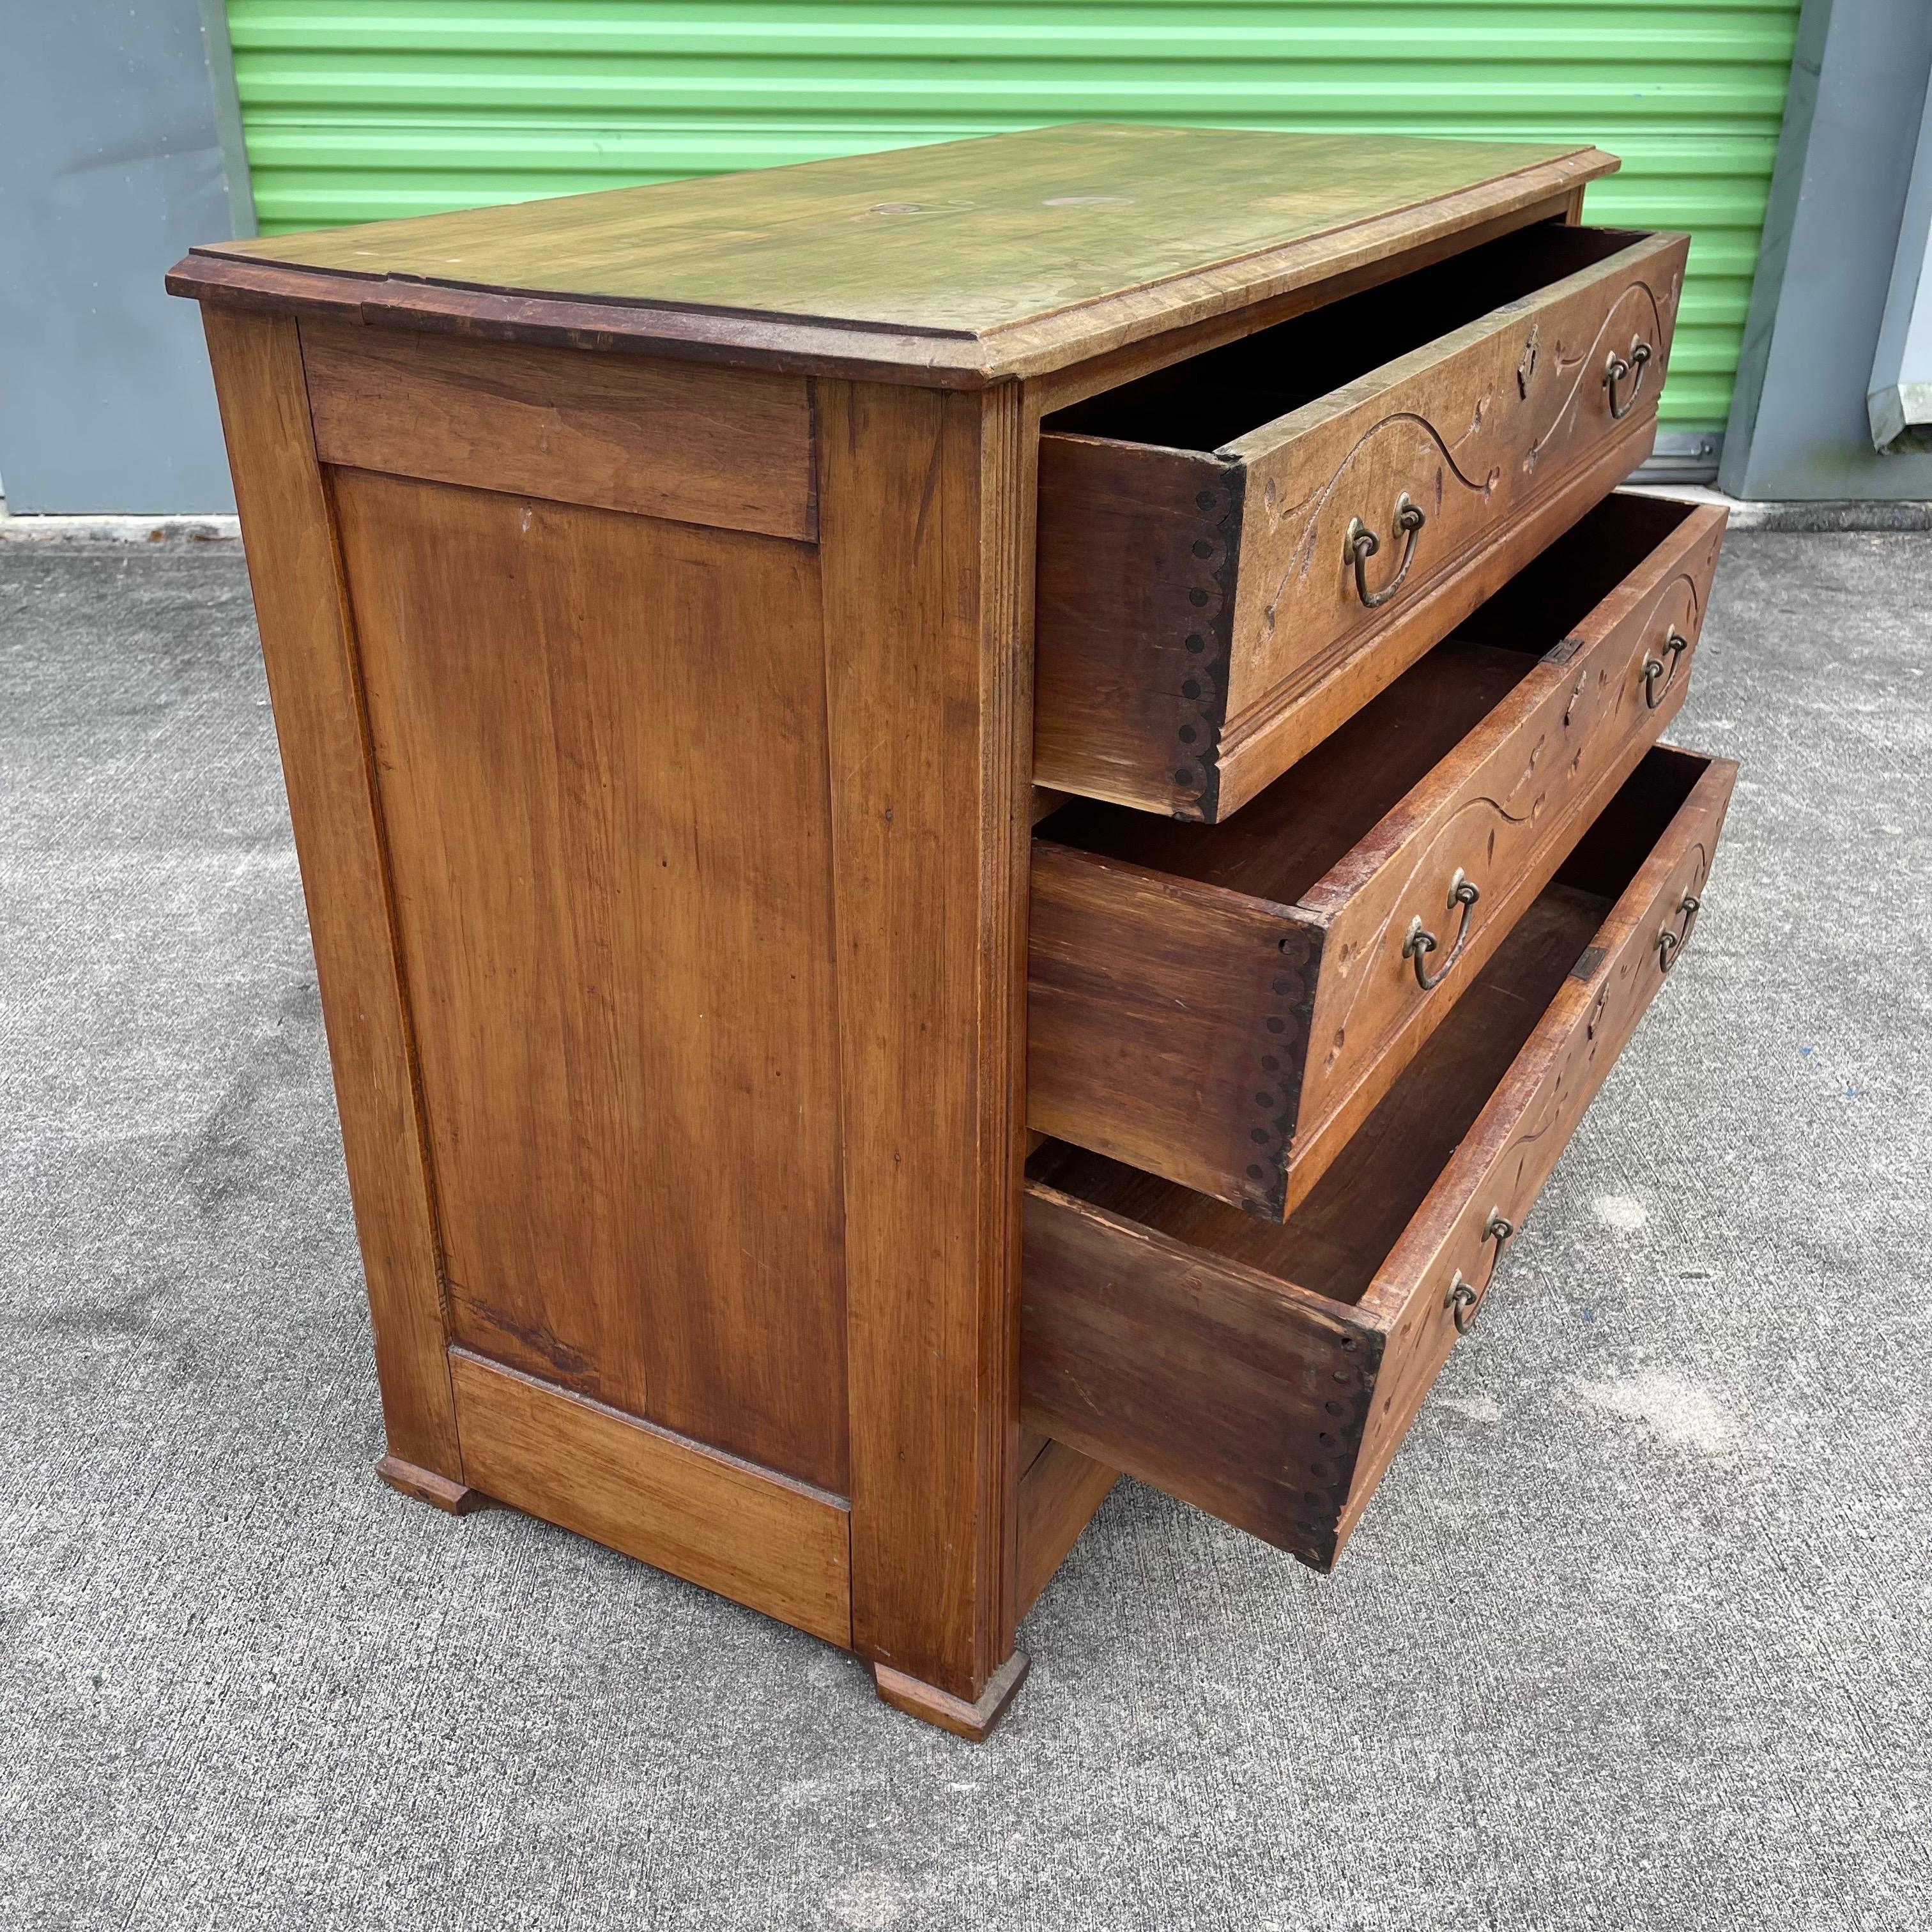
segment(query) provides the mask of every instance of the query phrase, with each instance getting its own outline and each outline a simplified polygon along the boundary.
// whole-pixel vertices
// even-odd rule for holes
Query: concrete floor
[[[378,1486],[378,1409],[316,994],[243,568],[234,550],[0,548],[0,1928],[1901,1928],[1932,1922],[1932,538],[1739,535],[1727,550],[1681,737],[1745,765],[1696,941],[1576,1138],[1334,1578],[1328,1580],[1156,1492],[1124,1484],[1026,1624],[1033,1677],[994,1742],[975,1750],[887,1712],[855,1663],[730,1604],[514,1514],[451,1520]]]

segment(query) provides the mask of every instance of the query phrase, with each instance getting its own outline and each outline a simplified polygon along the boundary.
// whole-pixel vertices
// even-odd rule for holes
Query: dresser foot
[[[460,1482],[387,1454],[376,1466],[379,1478],[399,1492],[428,1503],[452,1515],[463,1516],[487,1505],[490,1499],[480,1492]]]
[[[878,1694],[889,1705],[973,1742],[983,1742],[996,1726],[1029,1671],[1030,1657],[1017,1649],[988,1682],[978,1700],[968,1701],[880,1664],[873,1666]]]

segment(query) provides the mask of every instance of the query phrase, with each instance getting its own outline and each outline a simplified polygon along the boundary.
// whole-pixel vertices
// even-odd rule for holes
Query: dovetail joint
[[[1218,801],[1220,740],[1226,715],[1244,488],[1244,472],[1231,465],[1216,484],[1198,487],[1192,506],[1197,514],[1181,562],[1186,600],[1175,676],[1176,730],[1172,782],[1175,790],[1174,816],[1211,820]]]
[[[1285,1200],[1300,1084],[1312,1021],[1318,958],[1311,949],[1297,949],[1286,937],[1270,949],[1268,988],[1253,1065],[1248,1130],[1250,1154],[1244,1173],[1248,1190],[1242,1204],[1247,1211],[1276,1219]]]

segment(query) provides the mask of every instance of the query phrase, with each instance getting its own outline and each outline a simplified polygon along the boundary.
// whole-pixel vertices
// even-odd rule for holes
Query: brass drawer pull
[[[1646,706],[1655,710],[1674,677],[1684,652],[1689,648],[1689,640],[1673,626],[1668,632],[1664,649],[1670,654],[1668,667],[1660,656],[1646,655],[1642,668]],[[1660,677],[1664,680],[1660,688],[1657,682]]]
[[[1371,592],[1367,586],[1366,568],[1367,560],[1380,552],[1380,538],[1358,518],[1351,521],[1346,540],[1352,559],[1355,586],[1359,599],[1364,608],[1374,609],[1388,602],[1400,590],[1413,562],[1419,535],[1426,520],[1424,512],[1405,492],[1397,500],[1394,527],[1407,536],[1400,565],[1392,579],[1382,590]]]
[[[1612,352],[1606,362],[1604,382],[1608,393],[1610,411],[1613,419],[1620,420],[1627,416],[1635,404],[1642,386],[1644,368],[1654,355],[1651,345],[1640,339],[1634,344],[1628,360]],[[1619,405],[1618,385],[1627,377],[1631,379],[1629,391]]]
[[[1437,936],[1424,929],[1420,916],[1412,918],[1401,956],[1412,961],[1418,983],[1424,991],[1431,990],[1446,977],[1460,958],[1469,934],[1472,909],[1480,896],[1480,890],[1458,869],[1454,878],[1446,904],[1450,910],[1461,906],[1461,920],[1456,937],[1440,968],[1431,974],[1423,963],[1426,956],[1438,949]]]
[[[1668,926],[1660,930],[1655,942],[1660,972],[1667,975],[1675,965],[1683,946],[1688,944],[1702,905],[1699,896],[1687,892],[1678,910],[1683,922],[1681,931],[1672,931]]]
[[[1492,1282],[1504,1246],[1516,1232],[1513,1223],[1496,1209],[1492,1210],[1484,1228],[1483,1240],[1495,1240],[1496,1246],[1481,1289],[1476,1288],[1464,1280],[1460,1269],[1456,1271],[1443,1306],[1450,1313],[1459,1336],[1468,1331]]]

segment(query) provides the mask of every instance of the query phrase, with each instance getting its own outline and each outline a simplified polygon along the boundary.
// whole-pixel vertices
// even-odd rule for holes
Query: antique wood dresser
[[[1684,698],[1723,528],[1721,512],[1614,491],[1652,446],[1687,242],[1580,224],[1583,185],[1616,164],[1596,150],[1095,125],[196,250],[169,285],[202,302],[257,601],[366,1267],[393,1484],[452,1510],[488,1498],[539,1514],[856,1652],[889,1702],[969,1737],[986,1734],[1024,1673],[1016,1627],[1122,1470],[1324,1568],[1334,1562],[1591,1096],[1690,938],[1733,771],[1658,740]]]

